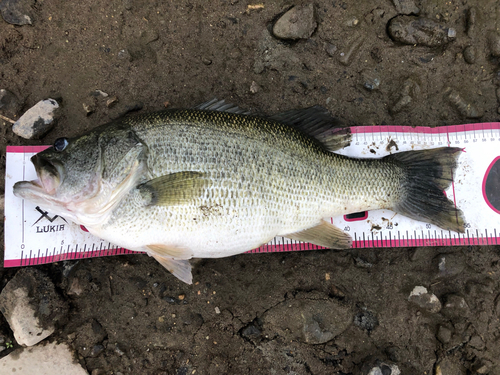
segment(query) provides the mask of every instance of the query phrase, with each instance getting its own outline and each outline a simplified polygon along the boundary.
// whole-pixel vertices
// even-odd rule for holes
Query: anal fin
[[[351,247],[352,243],[352,237],[337,227],[323,220],[319,224],[313,227],[297,232],[284,235],[286,237],[295,240],[312,243],[316,245],[332,249],[346,249]]]
[[[188,260],[180,260],[171,258],[167,258],[156,255],[152,255],[156,260],[170,272],[180,280],[187,284],[192,285],[192,274],[191,270],[192,270],[191,266]]]

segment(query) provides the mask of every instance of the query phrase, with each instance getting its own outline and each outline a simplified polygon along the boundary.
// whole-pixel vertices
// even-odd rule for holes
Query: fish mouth
[[[23,181],[17,182],[14,186],[14,193],[17,197],[32,199],[38,197],[40,198],[44,196],[54,196],[62,180],[62,166],[59,165],[50,161],[44,157],[36,153],[31,159],[36,171],[38,179],[30,181]]]
[[[59,163],[55,163],[50,161],[46,158],[39,154],[35,154],[31,159],[31,161],[35,167],[38,178],[39,179],[31,181],[34,186],[42,189],[45,193],[50,195],[54,195],[61,182],[62,178],[62,167]]]

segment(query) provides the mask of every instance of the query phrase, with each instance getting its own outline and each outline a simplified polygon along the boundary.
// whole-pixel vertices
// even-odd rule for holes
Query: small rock
[[[464,298],[458,295],[451,294],[446,296],[445,301],[446,301],[443,306],[442,313],[447,316],[452,318],[456,318],[465,319],[469,314],[469,308]]]
[[[132,57],[130,53],[127,49],[123,49],[119,51],[117,55],[117,58],[121,60],[132,61]]]
[[[106,101],[106,106],[109,108],[111,108],[115,106],[118,102],[119,101],[117,96],[114,96],[110,98]]]
[[[374,360],[373,357],[368,357],[370,358],[364,360],[362,365],[360,371],[356,372],[357,374],[368,375],[400,375],[401,372],[397,365],[384,362],[378,359]]]
[[[5,374],[26,374],[49,375],[57,374],[72,375],[88,375],[88,372],[73,358],[73,354],[67,344],[63,343],[59,344],[53,343],[41,344],[31,348],[29,350],[17,349],[4,358],[0,359],[0,373]],[[22,371],[18,372],[22,367]]]
[[[466,375],[466,370],[455,357],[445,357],[439,361],[436,365],[434,375]]]
[[[358,54],[363,44],[365,39],[364,36],[359,36],[346,46],[344,50],[339,53],[339,62],[344,65],[346,66],[350,65]]]
[[[425,287],[421,286],[416,286],[410,294],[408,300],[418,306],[422,309],[431,313],[436,313],[440,311],[442,306],[439,300],[434,294],[430,294]]]
[[[285,301],[267,311],[263,318],[263,324],[267,335],[270,336],[278,335],[290,339],[296,339],[309,344],[321,344],[331,340],[346,330],[352,322],[352,313],[349,307],[329,298],[320,299],[312,293],[306,293],[308,294],[295,296],[295,299]]]
[[[395,104],[389,109],[392,114],[396,114],[400,112],[405,108],[409,106],[420,93],[420,86],[413,78],[409,78],[404,81],[400,94],[399,98]]]
[[[354,324],[359,327],[369,332],[373,331],[379,324],[378,320],[374,313],[364,308],[364,309],[356,314],[354,318]]]
[[[355,264],[357,267],[362,268],[368,269],[374,266],[373,265],[373,264],[359,256],[354,258]]]
[[[4,89],[0,89],[0,112],[4,115],[11,118],[19,116],[18,115],[22,105],[19,100],[14,94],[9,91]]]
[[[100,355],[104,350],[105,349],[103,345],[98,344],[93,346],[90,352],[90,357],[96,357]]]
[[[464,49],[463,53],[464,59],[468,64],[474,64],[476,60],[476,48],[473,46],[468,46]]]
[[[252,81],[250,88],[250,92],[253,94],[255,94],[260,90],[260,86],[254,81]]]
[[[67,290],[67,294],[69,295],[73,295],[78,296],[82,294],[84,290],[84,289],[81,284],[80,279],[77,277],[73,277],[70,282]]]
[[[354,27],[358,25],[359,23],[359,19],[357,17],[353,16],[354,17],[349,18],[346,23],[346,26],[350,27]]]
[[[500,33],[495,31],[490,31],[487,36],[487,40],[489,49],[492,56],[496,57],[500,57]]]
[[[336,56],[337,46],[331,43],[327,42],[326,44],[325,42],[325,50],[330,57],[334,57]]]
[[[276,22],[273,27],[273,33],[277,38],[294,40],[301,39],[306,39],[310,37],[317,28],[317,24],[315,19],[314,8],[314,4],[307,4],[309,5],[295,6],[282,15]]]
[[[110,95],[100,89],[96,89],[90,93],[91,96],[96,97],[101,97],[105,98],[109,96]]]
[[[436,270],[437,271],[436,276],[438,278],[444,278],[451,277],[455,276],[459,274],[464,270],[465,264],[465,260],[464,256],[460,253],[446,253],[444,254],[440,254],[434,258],[433,263]]]
[[[488,374],[492,366],[492,365],[491,361],[484,359],[480,359],[478,358],[474,364],[472,370],[477,374]]]
[[[29,346],[34,345],[52,334],[55,330],[55,323],[64,319],[67,313],[68,309],[67,303],[56,293],[55,288],[50,279],[41,272],[33,268],[23,268],[10,280],[0,294],[0,309],[8,322],[14,334],[15,339],[20,345]]]
[[[452,331],[446,327],[441,325],[440,325],[436,336],[438,340],[444,344],[450,342],[452,335]]]
[[[201,60],[204,65],[208,66],[212,64],[212,60],[205,57],[204,56]]]
[[[466,21],[466,32],[469,37],[472,38],[475,36],[475,27],[478,21],[479,13],[478,9],[474,6],[470,8],[469,8],[467,12]]]
[[[96,103],[94,102],[87,102],[82,104],[84,110],[86,114],[86,116],[88,116],[94,112],[95,112],[96,108]]]
[[[34,0],[2,0],[0,3],[0,11],[4,20],[8,23],[16,25],[32,25],[32,20],[30,14],[32,8],[34,4]]]
[[[55,123],[56,117],[56,110],[60,107],[56,100],[52,99],[47,99],[39,102],[22,115],[13,125],[12,129],[15,134],[26,139],[37,139],[42,137],[49,131],[51,130]]]
[[[477,335],[475,335],[470,338],[469,343],[470,346],[478,350],[482,350],[485,348],[485,344],[481,337]]]
[[[456,36],[456,31],[451,28],[447,28],[432,20],[427,18],[407,16],[397,16],[389,21],[388,28],[389,35],[393,40],[403,44],[433,47],[442,46],[454,40]]]
[[[262,331],[262,323],[260,319],[256,319],[251,323],[249,324],[245,327],[240,330],[240,332],[241,336],[247,339],[252,340],[258,339],[261,335]]]
[[[400,14],[408,15],[413,14],[417,15],[420,13],[420,9],[416,6],[413,0],[393,0],[393,2],[397,12]]]
[[[467,118],[479,118],[483,116],[483,112],[478,109],[471,103],[463,98],[456,90],[448,88],[446,91],[449,102],[456,108],[461,115]]]
[[[373,70],[365,70],[362,72],[363,86],[363,87],[369,91],[377,90],[379,88],[381,81],[380,75],[379,75],[377,70],[375,69],[371,69]]]
[[[120,345],[117,343],[116,342],[114,349],[115,352],[120,356],[126,355],[125,354],[125,353],[122,349]]]

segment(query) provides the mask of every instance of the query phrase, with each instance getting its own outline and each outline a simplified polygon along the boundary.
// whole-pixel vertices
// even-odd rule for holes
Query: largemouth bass
[[[32,157],[38,180],[17,182],[14,187],[14,195],[31,201],[49,211],[84,226],[93,234],[114,244],[131,250],[147,252],[185,283],[192,283],[190,258],[223,257],[245,252],[266,243],[277,235],[336,249],[350,248],[352,238],[340,229],[327,222],[323,218],[382,208],[389,209],[411,218],[435,224],[446,230],[464,232],[463,214],[442,192],[450,185],[461,149],[448,147],[421,151],[400,152],[378,159],[358,159],[342,156],[331,152],[346,146],[350,140],[349,129],[336,127],[337,123],[322,107],[293,110],[268,118],[244,114],[239,108],[220,102],[211,101],[193,109],[174,109],[128,117],[98,127],[86,134],[73,139],[58,138],[52,147]]]

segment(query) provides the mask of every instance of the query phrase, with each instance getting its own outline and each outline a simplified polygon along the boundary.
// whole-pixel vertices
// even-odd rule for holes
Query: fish
[[[330,249],[349,249],[352,244],[351,236],[324,218],[377,209],[388,209],[410,218],[434,224],[448,231],[464,232],[463,212],[443,193],[451,184],[462,149],[451,147],[399,152],[380,158],[351,158],[334,152],[351,144],[351,131],[321,106],[290,110],[271,116],[255,115],[222,100],[212,100],[190,109],[171,109],[125,117],[97,127],[77,138],[57,138],[52,146],[31,158],[38,178],[32,181],[19,181],[13,186],[15,196],[31,201],[46,210],[85,227],[91,234],[123,248],[147,253],[183,282],[192,284],[191,258],[215,258],[236,255],[258,247],[278,236],[311,243]]]

